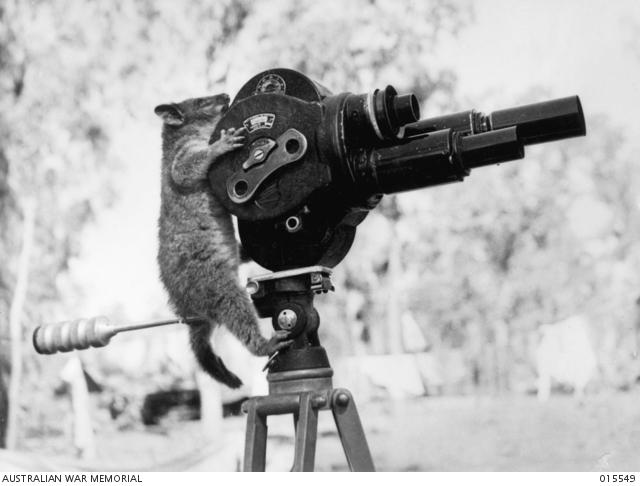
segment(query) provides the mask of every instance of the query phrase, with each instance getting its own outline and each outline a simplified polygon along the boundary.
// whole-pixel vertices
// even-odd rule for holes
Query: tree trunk
[[[221,436],[223,425],[223,414],[222,391],[221,385],[212,380],[210,376],[201,371],[196,371],[196,382],[200,393],[201,413],[201,424],[207,437],[214,441]]]
[[[401,317],[402,312],[401,295],[401,291],[400,287],[403,277],[402,273],[401,250],[401,243],[397,236],[390,241],[388,270],[387,287],[388,288],[384,289],[388,296],[386,303],[387,351],[391,354],[399,354],[403,352]]]
[[[81,362],[77,354],[70,358],[61,373],[62,380],[67,384],[70,396],[73,420],[73,443],[77,452],[82,459],[88,460],[92,460],[96,458],[96,449],[91,414],[91,405],[87,383]]]
[[[5,372],[3,363],[0,363],[0,448],[6,448],[6,439],[8,416],[8,390],[6,378],[8,376]]]
[[[16,285],[9,312],[9,324],[11,344],[11,365],[8,404],[8,413],[6,447],[10,449],[16,449],[18,434],[18,412],[20,404],[20,387],[22,376],[22,316],[28,288],[29,268],[34,239],[36,208],[35,200],[27,200],[24,206],[24,217],[22,237],[22,246],[20,254]]]

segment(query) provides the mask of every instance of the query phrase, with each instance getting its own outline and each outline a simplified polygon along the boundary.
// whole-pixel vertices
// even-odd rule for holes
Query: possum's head
[[[163,122],[163,131],[165,135],[174,138],[174,136],[180,136],[185,129],[201,129],[208,132],[209,135],[221,117],[228,109],[230,100],[228,95],[223,93],[212,96],[188,99],[178,103],[171,103],[158,105],[154,110],[155,114],[162,118]]]

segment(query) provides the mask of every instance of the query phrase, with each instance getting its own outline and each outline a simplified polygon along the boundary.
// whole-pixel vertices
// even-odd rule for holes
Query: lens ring
[[[393,100],[397,94],[396,90],[392,86],[388,85],[383,91],[377,90],[374,93],[374,112],[383,140],[394,139],[400,127],[394,129],[394,123],[391,117],[393,116]]]
[[[414,94],[404,94],[406,95],[397,96],[392,100],[393,107],[392,111],[394,114],[394,124],[397,126],[401,126],[418,121],[420,112],[418,100]]]
[[[378,90],[373,91],[375,92],[371,92],[367,95],[367,99],[366,108],[368,117],[376,135],[380,140],[384,140],[383,136],[378,125],[375,114],[374,102],[374,98]]]

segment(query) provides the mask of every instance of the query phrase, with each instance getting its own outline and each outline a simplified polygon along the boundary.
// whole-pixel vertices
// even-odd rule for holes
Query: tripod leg
[[[351,393],[345,389],[335,389],[332,394],[331,399],[331,407],[334,418],[340,439],[351,471],[366,472],[370,472],[375,471],[374,465],[363,428]]]
[[[266,457],[267,425],[267,417],[258,413],[257,408],[257,403],[251,399],[246,402],[247,421],[243,470],[248,472],[261,471],[265,471]]]
[[[318,410],[313,406],[312,393],[306,392],[300,394],[300,407],[297,416],[297,420],[295,434],[295,441],[294,462],[292,471],[296,472],[305,471],[314,471],[314,465],[317,434]]]

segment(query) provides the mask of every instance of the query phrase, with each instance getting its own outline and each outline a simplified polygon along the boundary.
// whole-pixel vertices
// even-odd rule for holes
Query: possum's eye
[[[208,97],[198,99],[198,110],[209,115],[214,116],[226,112],[229,106],[229,96],[225,94],[221,94]]]
[[[170,104],[163,104],[157,106],[154,110],[155,114],[162,118],[165,124],[173,126],[179,126],[183,124],[185,118],[183,113],[176,105]]]

